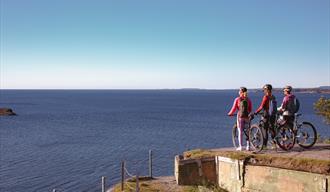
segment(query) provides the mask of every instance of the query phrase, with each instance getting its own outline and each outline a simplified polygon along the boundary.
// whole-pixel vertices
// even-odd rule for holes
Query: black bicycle
[[[251,126],[251,122],[254,117],[253,115],[249,115],[249,123],[243,128],[243,132],[245,136],[245,140],[250,143],[251,150],[255,152],[259,152],[262,150],[263,144],[263,134],[261,129],[257,126]],[[237,123],[235,123],[232,129],[232,141],[235,148],[239,147],[238,136],[238,132]]]
[[[312,123],[306,121],[300,122],[298,121],[299,117],[303,114],[295,114],[295,118],[293,126],[293,129],[295,133],[297,142],[298,145],[303,148],[309,148],[313,146],[316,142],[317,138],[317,133],[316,129]]]
[[[271,124],[265,125],[270,122],[265,120],[263,117],[260,119],[259,123],[251,126],[252,127],[260,127],[263,132],[263,134],[267,134],[268,137],[267,148],[275,148],[277,151],[277,146],[284,150],[289,150],[293,148],[296,142],[300,147],[307,148],[311,147],[315,144],[317,137],[317,133],[315,127],[309,122],[305,122],[299,123],[298,119],[301,114],[295,114],[293,123],[287,123],[284,119],[282,115],[276,114],[275,124],[273,128],[269,125]],[[268,134],[265,130],[265,126],[268,126]]]
[[[295,136],[295,132],[293,131],[293,127],[286,123],[282,120],[282,116],[279,115],[281,114],[277,114],[275,118],[275,122],[274,127],[271,127],[269,120],[267,120],[263,117],[262,116],[257,124],[254,124],[250,127],[258,127],[262,130],[263,134],[267,136],[268,141],[266,145],[267,145],[267,149],[271,148],[275,148],[277,151],[277,146],[284,150],[289,150],[294,147],[296,137]],[[268,131],[267,133],[265,127],[268,126]],[[264,148],[266,146],[263,146],[263,150]],[[261,115],[259,114],[254,114],[257,115]]]

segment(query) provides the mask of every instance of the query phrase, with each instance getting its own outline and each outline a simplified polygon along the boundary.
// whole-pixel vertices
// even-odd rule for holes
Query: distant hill
[[[313,88],[294,88],[293,92],[294,91],[296,93],[315,93],[330,94],[330,86],[319,86],[321,87]],[[274,91],[276,92],[280,92],[284,89],[280,88],[274,88]]]
[[[330,89],[330,86],[320,86],[319,89]]]

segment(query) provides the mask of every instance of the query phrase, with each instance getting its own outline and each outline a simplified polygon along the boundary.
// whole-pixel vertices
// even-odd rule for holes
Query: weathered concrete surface
[[[256,192],[316,192],[329,192],[329,185],[330,175],[325,175],[292,170],[277,168],[264,166],[246,165],[244,161],[231,159],[229,158],[218,156],[216,159],[218,178],[218,185],[222,188],[231,192],[243,192],[247,191]]]
[[[175,159],[175,176],[177,184],[182,185],[200,185],[209,183],[216,184],[217,180],[216,173],[216,167],[214,157],[210,158],[193,159],[183,160],[185,159],[180,159],[180,156],[176,156]]]
[[[241,187],[243,186],[243,162],[241,161],[223,157],[216,157],[217,171],[218,179],[218,183],[219,187],[220,187],[227,190],[231,192],[236,191],[241,191]]]
[[[312,191],[319,192],[330,192],[329,188],[330,176],[330,144],[321,145],[319,144],[309,149],[303,149],[296,147],[291,152],[283,151],[267,150],[260,154],[254,154],[248,151],[230,156],[226,156],[232,149],[197,150],[191,153],[185,153],[185,158],[176,157],[175,170],[176,181],[180,185],[194,185],[201,182],[201,178],[198,174],[198,159],[205,159],[212,160],[212,155],[215,155],[215,173],[218,186],[231,192],[243,192],[247,191],[260,192],[279,192],[283,191],[296,192],[307,192]],[[206,168],[202,174],[207,175],[206,171],[210,171],[214,176],[214,171]]]
[[[14,113],[12,109],[8,108],[0,108],[0,116],[5,116],[5,115],[9,116],[12,115],[16,115],[16,113]]]
[[[241,191],[256,191],[279,192],[323,192],[327,192],[327,183],[330,178],[330,176],[321,175],[319,174],[309,173],[298,171],[289,170],[262,166],[246,166],[245,169],[244,181],[244,185]]]

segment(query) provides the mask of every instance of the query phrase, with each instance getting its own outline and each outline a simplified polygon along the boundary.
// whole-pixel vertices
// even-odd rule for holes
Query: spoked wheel
[[[237,124],[234,124],[234,125],[232,129],[232,139],[233,145],[235,148],[239,147],[238,136]]]
[[[280,127],[279,128],[276,138],[276,141],[278,145],[281,149],[286,150],[286,151],[292,149],[295,143],[295,139],[296,139],[294,132],[290,126],[286,124],[285,124]]]
[[[317,133],[315,128],[311,123],[307,122],[303,122],[298,128],[296,137],[298,145],[301,147],[305,148],[309,148],[312,147],[315,143],[317,139]]]
[[[249,132],[249,141],[251,145],[253,151],[258,152],[260,152],[263,148],[263,141],[264,139],[262,131],[258,125],[255,124],[251,126]]]

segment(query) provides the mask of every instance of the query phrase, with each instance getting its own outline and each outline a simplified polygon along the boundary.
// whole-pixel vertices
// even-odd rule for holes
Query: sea
[[[160,176],[174,175],[174,156],[188,150],[201,148],[206,149],[211,148],[232,147],[231,130],[236,118],[226,116],[239,92],[236,90],[167,90],[0,90],[0,107],[12,108],[18,116],[0,116],[0,192],[43,192],[56,190],[62,192],[82,191],[91,192],[101,192],[101,177],[105,176],[106,185],[110,186],[120,181],[121,175],[120,168],[122,160],[126,162],[127,171],[131,174],[148,175],[148,166],[149,150],[153,151],[153,176]],[[302,114],[301,120],[312,122],[321,136],[330,137],[330,130],[321,117],[315,114],[312,104],[323,95],[314,93],[297,93],[301,106],[300,110]],[[258,107],[262,98],[262,92],[252,92],[248,94],[252,101],[254,110]],[[279,105],[283,98],[282,93],[275,93]]]

